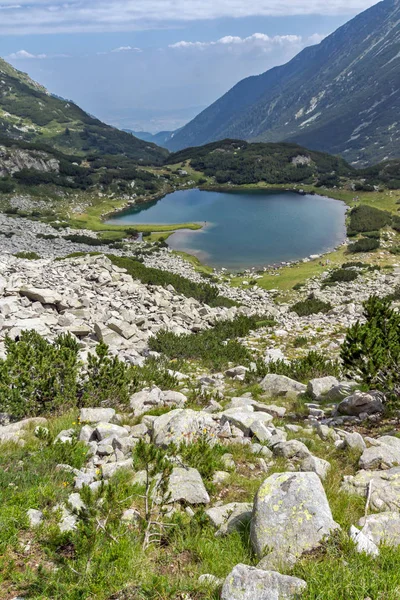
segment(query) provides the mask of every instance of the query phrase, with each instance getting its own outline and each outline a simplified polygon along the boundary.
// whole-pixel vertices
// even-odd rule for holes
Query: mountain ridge
[[[167,152],[151,142],[145,142],[110,126],[90,115],[73,102],[51,94],[41,85],[32,80],[28,75],[17,70],[4,60],[0,58],[0,134],[16,140],[45,144],[65,153],[82,155],[95,154],[121,154],[144,164],[162,164]]]
[[[288,141],[295,142],[313,149],[342,155],[355,165],[362,166],[400,156],[400,125],[397,118],[400,107],[400,62],[400,0],[384,0],[351,20],[317,45],[306,48],[285,65],[274,68],[260,75],[244,79],[177,133],[167,145],[170,150],[207,143],[225,138],[237,138],[260,142]]]

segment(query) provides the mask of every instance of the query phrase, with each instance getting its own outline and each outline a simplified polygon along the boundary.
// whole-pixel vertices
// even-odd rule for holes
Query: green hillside
[[[69,154],[87,155],[94,154],[122,154],[142,164],[161,164],[168,153],[154,144],[140,140],[129,134],[108,126],[85,112],[72,102],[51,95],[40,85],[30,79],[27,75],[16,70],[0,58],[0,134],[16,140],[40,142]]]
[[[296,144],[267,144],[259,143],[253,144],[238,140],[224,140],[199,147],[190,148],[170,155],[167,160],[169,164],[181,163],[189,160],[192,168],[203,173],[208,177],[215,177],[216,182],[220,184],[229,183],[239,185],[263,182],[271,184],[308,183],[333,186],[340,184],[340,177],[348,177],[354,174],[355,170],[347,164],[344,159],[319,152],[311,151]]]

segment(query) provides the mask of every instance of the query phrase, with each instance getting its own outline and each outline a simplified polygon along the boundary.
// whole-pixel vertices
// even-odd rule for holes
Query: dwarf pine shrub
[[[240,364],[247,363],[252,359],[249,352],[236,338],[247,336],[250,331],[269,322],[267,319],[263,321],[256,317],[248,317],[241,315],[230,321],[220,321],[211,329],[194,334],[177,335],[167,330],[162,330],[149,340],[149,349],[159,352],[172,359],[200,360],[204,365],[216,370],[222,369],[230,363]]]
[[[348,249],[348,253],[357,253],[374,251],[380,247],[380,241],[377,239],[366,238],[362,238],[355,243],[349,244]]]
[[[348,329],[345,340],[341,348],[341,357],[345,369],[348,375],[359,378],[367,385],[381,390],[386,393],[400,395],[400,314],[391,308],[391,298],[381,299],[377,296],[373,296],[364,303],[364,323],[358,322]]]
[[[342,282],[350,282],[355,280],[358,276],[357,272],[348,268],[343,269],[336,269],[324,280],[323,285],[326,286]]]
[[[60,335],[53,344],[47,341],[35,331],[24,331],[16,341],[6,337],[5,343],[7,355],[6,360],[0,360],[0,410],[9,413],[18,418],[36,416],[47,413],[56,412],[61,408],[65,409],[76,405],[78,365],[78,345],[71,335]]]
[[[131,373],[131,368],[125,363],[119,360],[117,356],[109,356],[108,347],[105,343],[99,343],[96,347],[96,353],[88,355],[88,362],[86,375],[83,383],[81,397],[81,404],[88,406],[105,406],[125,404],[129,401],[129,397],[133,390],[133,383]]]
[[[301,317],[321,313],[326,313],[333,308],[331,304],[318,299],[313,296],[311,296],[305,300],[300,301],[291,307],[291,310]]]

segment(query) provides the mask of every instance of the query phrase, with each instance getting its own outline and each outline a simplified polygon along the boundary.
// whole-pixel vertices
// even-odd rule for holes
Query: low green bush
[[[390,225],[392,221],[392,215],[389,213],[376,208],[361,204],[350,211],[350,220],[348,228],[349,234],[377,231],[388,225]]]
[[[293,346],[296,348],[300,348],[306,346],[309,342],[308,338],[305,336],[297,336],[293,341]]]
[[[40,234],[36,234],[36,236],[38,239],[51,240],[55,239],[59,236],[57,236],[53,234],[46,234],[38,233]]]
[[[219,295],[219,291],[217,287],[204,283],[196,283],[176,274],[154,268],[147,267],[137,260],[127,257],[119,257],[112,255],[107,256],[116,266],[126,269],[129,275],[145,284],[164,286],[172,285],[176,292],[190,298],[193,298],[212,307],[223,306],[230,308],[237,305],[237,303],[229,299]]]
[[[129,365],[110,355],[107,346],[102,343],[97,345],[95,354],[89,355],[87,364],[84,369],[78,358],[79,345],[71,335],[61,335],[52,344],[34,331],[25,331],[15,340],[5,338],[6,358],[0,361],[0,411],[8,413],[17,418],[30,417],[61,412],[76,407],[96,405],[118,407],[126,405],[132,392],[138,391],[149,385],[157,385],[165,389],[175,389],[178,384],[177,380],[168,373],[167,365],[162,361],[151,358],[141,367]]]
[[[231,321],[220,321],[211,329],[200,332],[196,334],[177,335],[169,331],[162,330],[149,340],[149,345],[152,350],[159,352],[171,359],[199,360],[206,366],[215,371],[227,367],[229,363],[242,364],[251,361],[251,355],[245,347],[235,338],[244,337],[252,330],[256,329],[262,321],[254,317],[239,316]]]
[[[297,381],[307,383],[310,379],[327,376],[341,377],[341,366],[339,361],[327,359],[325,356],[315,351],[311,351],[305,356],[288,362],[281,360],[266,363],[260,359],[257,363],[257,377],[264,377],[269,374],[277,374],[289,377]]]
[[[307,300],[300,301],[291,307],[291,311],[295,312],[299,316],[308,316],[313,314],[324,313],[328,313],[332,308],[332,304],[324,302],[314,297],[309,297]]]
[[[380,239],[381,237],[381,233],[378,231],[371,231],[369,232],[363,232],[363,236],[367,238],[376,239]]]
[[[358,274],[356,271],[349,269],[337,269],[332,272],[329,277],[324,280],[324,285],[330,285],[342,282],[349,282],[353,281],[358,278]]]
[[[348,248],[348,253],[357,253],[374,251],[380,247],[380,241],[375,239],[366,238],[362,238],[356,242],[349,245]]]
[[[16,253],[14,256],[21,259],[32,260],[40,260],[41,258],[41,256],[34,252],[26,252],[23,251]]]
[[[351,262],[346,262],[342,264],[341,268],[343,269],[354,268],[362,268],[370,266],[366,263],[359,261],[352,261],[354,262],[349,261]]]
[[[80,244],[84,244],[90,246],[114,245],[116,243],[115,239],[109,238],[111,239],[105,238],[96,238],[89,236],[78,234],[70,234],[62,237],[66,240],[75,243]]]

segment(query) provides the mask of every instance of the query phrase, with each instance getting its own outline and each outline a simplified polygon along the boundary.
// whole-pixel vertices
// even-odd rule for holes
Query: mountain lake
[[[174,250],[184,251],[196,256],[204,263],[217,268],[224,267],[234,272],[253,267],[259,268],[284,262],[297,260],[332,250],[346,239],[345,217],[347,208],[343,202],[316,195],[304,195],[289,191],[265,191],[261,190],[222,192],[191,189],[170,193],[160,200],[139,205],[109,218],[107,224],[133,226],[137,224],[173,224],[198,222],[204,226],[199,230],[179,230],[168,238],[168,246]]]

